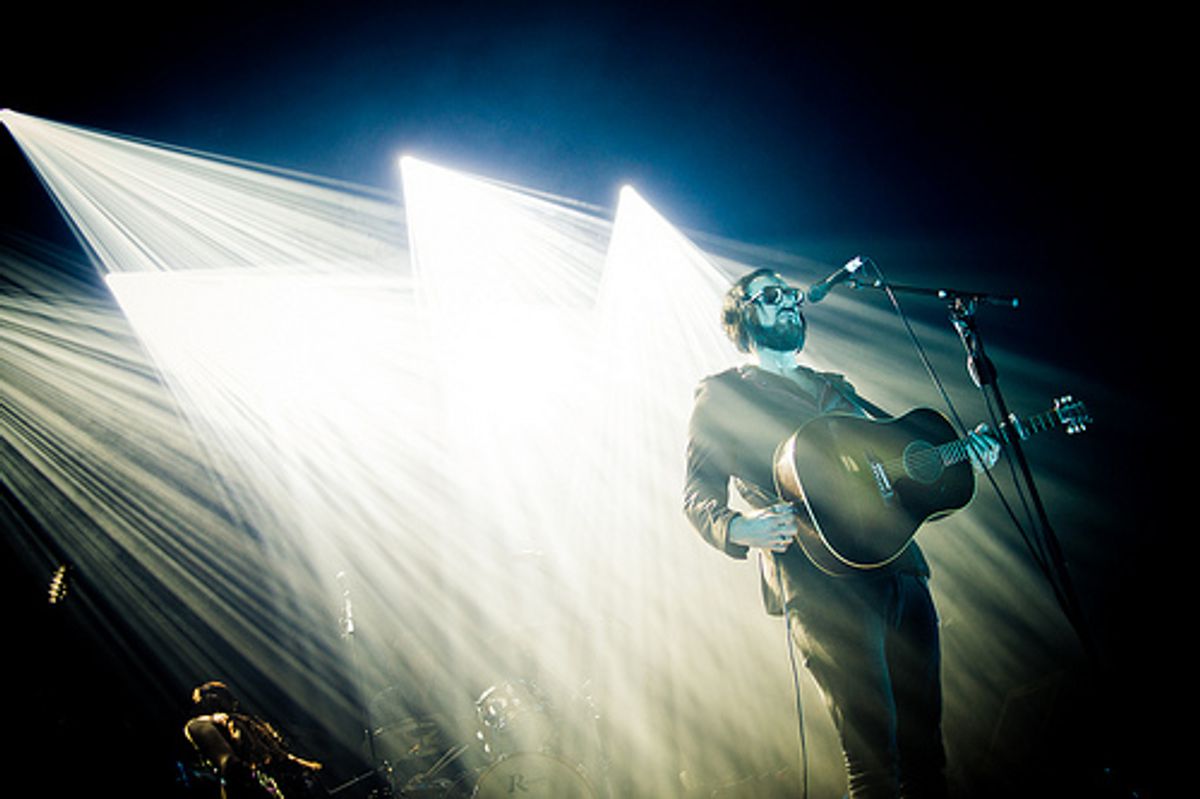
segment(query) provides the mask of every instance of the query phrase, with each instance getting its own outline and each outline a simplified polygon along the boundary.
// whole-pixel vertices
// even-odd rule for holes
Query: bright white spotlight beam
[[[312,272],[397,272],[408,268],[402,217],[393,201],[368,189],[184,150],[12,113],[4,121],[22,150],[104,272],[177,271],[182,269],[281,268]]]

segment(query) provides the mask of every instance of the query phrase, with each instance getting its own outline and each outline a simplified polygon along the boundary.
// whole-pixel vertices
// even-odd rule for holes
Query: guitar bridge
[[[887,502],[894,498],[895,491],[889,477],[883,464],[879,461],[871,454],[867,452],[867,460],[870,465],[870,469],[878,490],[884,501]]]

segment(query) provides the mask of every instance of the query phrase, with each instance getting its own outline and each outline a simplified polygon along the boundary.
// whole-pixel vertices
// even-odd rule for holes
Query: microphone
[[[834,286],[848,279],[862,267],[864,259],[860,256],[855,256],[842,267],[821,281],[812,285],[807,294],[808,303],[816,303],[821,302]]]

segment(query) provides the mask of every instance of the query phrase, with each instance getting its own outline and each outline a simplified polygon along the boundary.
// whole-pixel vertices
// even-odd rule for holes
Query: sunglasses
[[[788,286],[772,285],[767,285],[754,294],[746,298],[745,302],[757,302],[764,306],[774,306],[786,303],[798,306],[804,302],[804,294],[800,289]]]

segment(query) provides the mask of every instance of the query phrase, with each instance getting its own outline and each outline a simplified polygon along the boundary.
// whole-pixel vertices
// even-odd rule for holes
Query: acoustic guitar
[[[835,414],[819,417],[803,426],[778,446],[773,463],[776,487],[782,499],[807,508],[811,525],[801,525],[796,540],[809,559],[821,570],[836,576],[880,568],[899,556],[924,522],[942,518],[966,506],[975,494],[975,477],[965,438],[959,438],[950,422],[939,411],[919,407],[899,417],[880,420]],[[1001,431],[1003,438],[1015,434],[1022,438],[1051,429],[1064,429],[1069,435],[1084,431],[1091,420],[1083,403],[1066,396],[1055,401],[1051,410],[1025,419],[1010,418]]]

